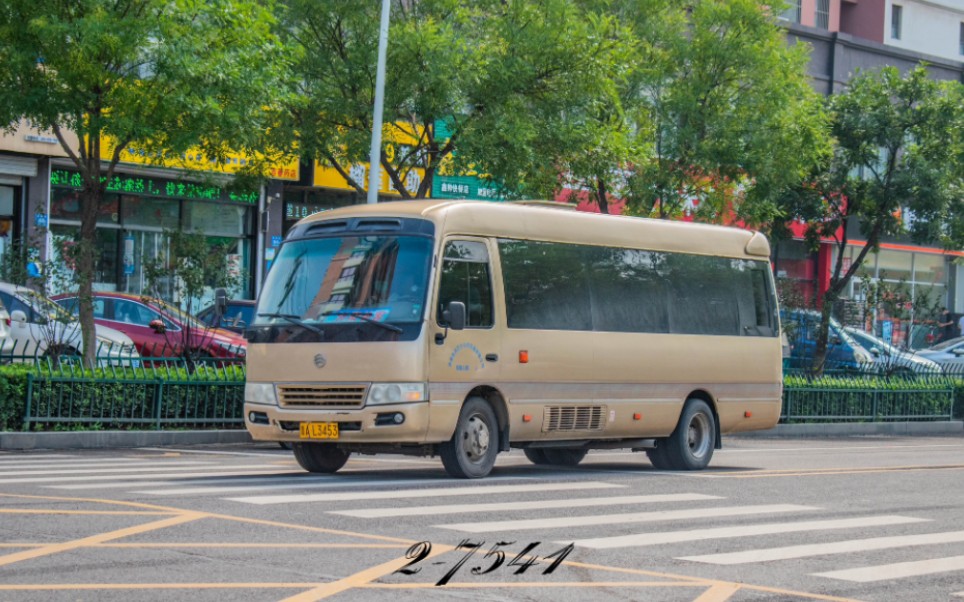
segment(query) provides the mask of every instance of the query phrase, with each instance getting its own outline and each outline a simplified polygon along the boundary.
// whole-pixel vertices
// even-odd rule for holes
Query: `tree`
[[[587,139],[595,134],[601,143],[573,148],[568,165],[571,172],[590,185],[603,212],[606,207],[605,193],[624,178],[623,194],[632,213],[662,218],[679,217],[696,197],[695,219],[716,222],[740,219],[759,226],[774,216],[776,193],[799,177],[827,146],[818,96],[810,87],[806,72],[807,52],[805,45],[787,46],[785,33],[774,17],[782,8],[782,3],[764,0],[704,0],[682,3],[672,0],[582,0],[590,10],[613,14],[631,29],[633,53],[627,57],[623,77],[617,81],[621,113],[606,105],[583,117]]]
[[[80,233],[77,254],[80,299],[79,308],[86,362],[92,364],[95,345],[91,291],[95,256],[94,237],[98,207],[124,150],[133,143],[158,158],[180,155],[189,148],[199,147],[208,158],[222,159],[228,150],[242,152],[257,149],[273,115],[265,109],[273,105],[283,87],[286,57],[271,28],[274,3],[269,0],[227,0],[217,3],[200,0],[121,0],[107,3],[97,0],[38,2],[31,0],[0,0],[0,125],[11,128],[22,119],[41,129],[52,131],[82,177]],[[69,142],[69,131],[80,137],[77,148]]]
[[[444,164],[456,171],[471,169],[501,184],[510,195],[524,188],[528,196],[548,193],[558,184],[558,157],[567,146],[566,113],[599,98],[614,67],[613,17],[586,14],[571,0],[418,0],[393,0],[386,72],[383,146],[380,165],[402,198],[424,198],[431,192],[433,177]],[[338,0],[291,0],[281,34],[290,38],[299,51],[296,67],[299,84],[298,94],[288,108],[293,118],[288,136],[295,139],[305,155],[335,168],[358,193],[366,190],[367,176],[360,167],[369,158],[379,18],[377,2],[355,3]],[[435,127],[444,122],[444,134]]]
[[[908,235],[916,243],[938,243],[948,248],[964,247],[964,172],[960,164],[964,142],[964,94],[960,82],[931,80],[924,66],[915,68],[902,77],[896,68],[888,67],[876,72],[860,73],[851,80],[847,91],[827,100],[834,143],[833,153],[783,198],[787,216],[803,220],[811,247],[829,241],[836,250],[829,286],[822,296],[822,320],[813,361],[814,372],[823,371],[831,310],[870,252],[876,252],[884,236]],[[843,253],[857,228],[866,243],[846,267]]]

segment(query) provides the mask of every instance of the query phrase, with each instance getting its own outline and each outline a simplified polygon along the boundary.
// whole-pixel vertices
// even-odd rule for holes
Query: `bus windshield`
[[[258,304],[256,317],[247,335],[251,342],[292,342],[414,340],[419,334],[423,317],[432,245],[431,238],[412,236],[356,236],[305,239],[289,241],[282,247],[266,279]]]

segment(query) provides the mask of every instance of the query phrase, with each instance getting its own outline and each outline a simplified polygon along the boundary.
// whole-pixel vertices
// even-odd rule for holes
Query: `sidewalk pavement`
[[[122,448],[249,443],[253,440],[245,429],[229,430],[167,431],[73,431],[51,432],[0,432],[0,450],[69,449]],[[845,423],[833,424],[781,424],[770,430],[743,432],[723,436],[724,448],[728,438],[801,438],[867,436],[920,436],[955,435],[964,436],[964,420],[930,422]]]

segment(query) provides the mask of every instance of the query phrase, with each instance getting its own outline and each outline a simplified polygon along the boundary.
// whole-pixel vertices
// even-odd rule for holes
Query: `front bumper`
[[[426,402],[379,405],[354,409],[288,409],[273,405],[245,402],[244,407],[245,424],[253,439],[261,441],[280,441],[289,442],[308,441],[301,439],[299,425],[303,422],[339,422],[339,439],[313,440],[334,443],[436,443],[440,441],[429,441],[427,437],[432,409],[431,403]],[[385,420],[384,416],[402,413],[405,421],[399,424]]]

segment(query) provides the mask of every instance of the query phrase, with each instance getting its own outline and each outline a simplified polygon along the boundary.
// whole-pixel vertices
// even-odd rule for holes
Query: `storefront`
[[[254,261],[256,245],[256,217],[260,193],[229,191],[219,186],[164,177],[121,172],[108,183],[107,192],[98,212],[96,236],[97,258],[94,277],[94,290],[127,292],[137,294],[149,292],[144,267],[147,261],[170,253],[165,231],[201,232],[212,245],[222,246],[227,249],[226,266],[239,272],[240,284],[231,294],[236,298],[252,298],[254,293]],[[51,170],[50,185],[49,228],[55,261],[65,261],[65,250],[79,237],[81,174],[62,163]],[[163,283],[159,292],[162,297],[172,299],[171,283]]]

